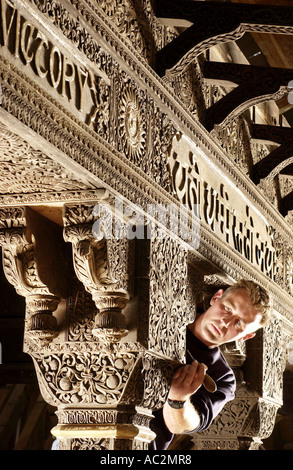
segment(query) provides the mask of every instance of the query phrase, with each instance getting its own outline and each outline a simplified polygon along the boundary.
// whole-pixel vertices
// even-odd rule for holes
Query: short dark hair
[[[262,316],[260,323],[261,326],[264,326],[268,324],[271,318],[271,313],[270,298],[268,292],[261,286],[257,283],[253,281],[244,279],[240,279],[234,284],[228,287],[224,292],[224,296],[230,292],[234,290],[245,288],[248,292],[253,305],[256,309]]]

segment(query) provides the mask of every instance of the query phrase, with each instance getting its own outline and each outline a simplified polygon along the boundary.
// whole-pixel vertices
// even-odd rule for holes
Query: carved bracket
[[[96,218],[94,214],[94,209],[95,205],[88,205],[81,204],[77,205],[66,205],[64,209],[64,237],[66,241],[72,243],[74,269],[78,278],[84,285],[87,291],[91,294],[97,308],[98,309],[95,320],[95,326],[93,330],[93,334],[104,342],[117,342],[128,333],[125,317],[122,311],[128,303],[130,297],[126,290],[118,287],[118,281],[113,275],[109,260],[109,246],[110,242],[105,238],[105,233],[101,233],[98,239],[94,236],[93,228]],[[112,246],[116,243],[112,241]],[[118,243],[123,241],[117,240]]]
[[[41,344],[51,342],[58,334],[57,320],[52,314],[57,308],[62,296],[66,296],[65,271],[65,263],[60,251],[60,240],[58,230],[55,225],[27,207],[8,207],[1,208],[0,237],[0,244],[2,248],[2,255],[4,272],[8,281],[13,285],[18,294],[25,297],[29,316],[26,336]]]

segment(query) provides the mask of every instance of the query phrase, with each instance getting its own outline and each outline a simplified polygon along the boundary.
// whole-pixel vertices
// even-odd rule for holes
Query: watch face
[[[174,408],[175,409],[180,409],[184,407],[186,402],[184,401],[177,401],[168,399],[167,401],[170,407]]]

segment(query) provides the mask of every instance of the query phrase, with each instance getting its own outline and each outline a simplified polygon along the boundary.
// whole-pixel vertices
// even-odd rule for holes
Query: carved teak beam
[[[252,126],[251,136],[252,138],[267,141],[274,142],[280,145],[263,158],[252,167],[251,174],[251,178],[255,184],[258,184],[262,178],[269,176],[278,166],[282,165],[278,173],[282,171],[286,173],[284,168],[286,164],[285,162],[289,160],[287,164],[292,163],[289,159],[293,156],[293,130],[290,128],[274,128],[274,126]],[[279,129],[277,133],[277,129]]]
[[[157,53],[156,60],[156,71],[162,78],[168,70],[174,73],[179,73],[198,55],[212,46],[240,38],[247,31],[254,31],[262,33],[293,34],[293,7],[270,5],[258,5],[195,1],[157,0],[155,4],[155,14],[163,23],[180,26],[189,26],[186,30]]]
[[[250,135],[252,139],[261,140],[269,142],[274,142],[279,144],[283,144],[287,141],[291,141],[293,137],[293,129],[290,127],[284,127],[268,125],[258,124],[253,123],[250,127]]]
[[[275,143],[280,145],[254,165],[251,170],[251,178],[255,184],[258,184],[262,178],[266,178],[271,174],[276,174],[280,173],[287,174],[287,167],[290,174],[290,164],[293,157],[293,130],[290,128],[283,128],[274,126],[258,125],[253,125],[251,128],[251,138],[264,141],[270,143]]]

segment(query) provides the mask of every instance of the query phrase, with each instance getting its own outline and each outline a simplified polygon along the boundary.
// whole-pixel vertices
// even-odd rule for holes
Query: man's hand
[[[169,393],[168,398],[172,400],[184,401],[188,399],[191,395],[197,391],[203,383],[207,367],[205,364],[200,364],[196,361],[194,361],[189,365],[178,368],[174,375]]]
[[[186,404],[183,408],[175,409],[169,406],[168,401],[165,404],[163,408],[163,415],[167,427],[173,434],[179,434],[196,429],[200,423],[200,417],[197,411],[190,401],[189,398],[199,389],[203,382],[207,368],[206,364],[200,364],[196,361],[193,361],[192,364],[181,367],[174,374],[168,397],[170,400],[181,401],[186,401]]]

